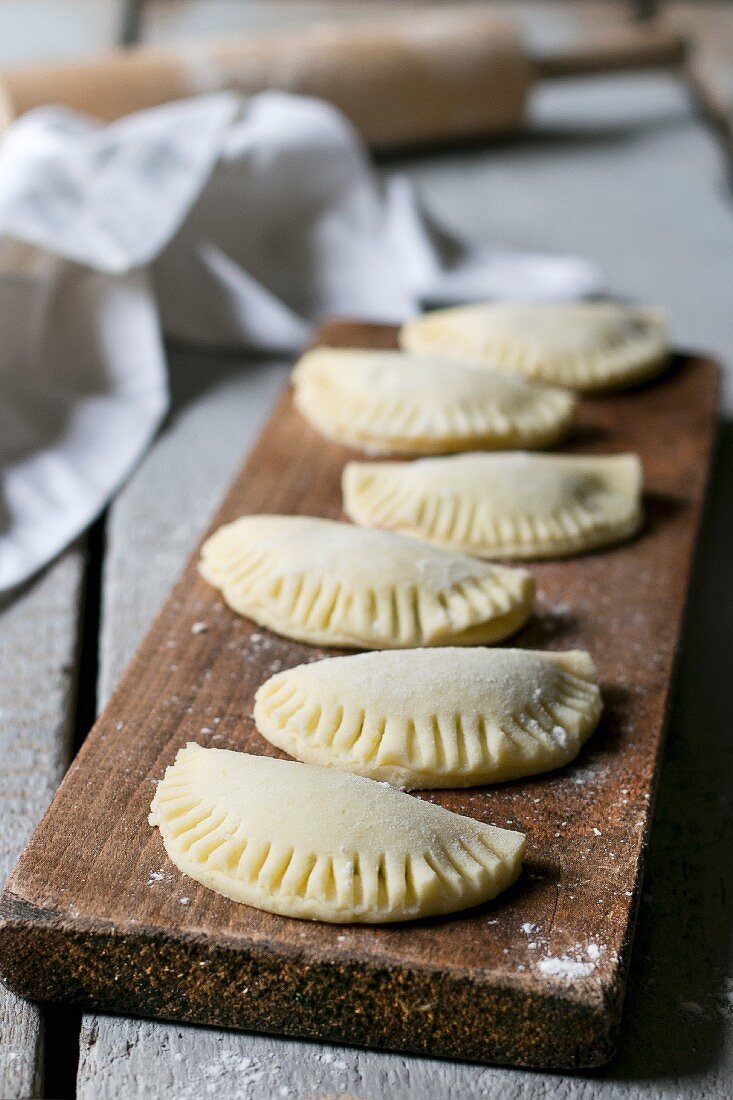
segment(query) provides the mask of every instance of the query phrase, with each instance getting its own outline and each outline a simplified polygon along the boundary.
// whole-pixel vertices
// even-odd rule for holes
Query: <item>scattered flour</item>
[[[606,949],[605,945],[592,943],[584,946],[579,944],[573,949],[574,955],[564,955],[556,957],[548,956],[542,957],[538,964],[540,970],[543,974],[562,978],[570,980],[589,976],[596,968],[602,956]]]
[[[173,877],[171,874],[166,872],[162,870],[150,870],[146,884],[149,886],[159,882],[169,880]]]
[[[538,963],[540,971],[544,974],[569,979],[586,977],[592,973],[596,966],[595,962],[584,962],[574,959],[569,956],[553,957],[544,956]]]

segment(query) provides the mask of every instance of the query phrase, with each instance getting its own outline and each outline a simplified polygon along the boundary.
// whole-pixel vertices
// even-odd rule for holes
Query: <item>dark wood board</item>
[[[628,394],[583,401],[578,429],[566,450],[589,453],[638,451],[645,466],[648,522],[642,534],[629,544],[576,559],[532,565],[539,589],[538,613],[512,644],[543,648],[586,647],[597,661],[606,705],[605,717],[577,760],[563,771],[493,788],[423,794],[454,810],[528,833],[526,870],[512,890],[489,905],[447,918],[393,926],[339,926],[289,920],[230,902],[181,875],[169,862],[146,818],[155,783],[185,741],[278,755],[252,728],[253,692],[272,672],[298,663],[313,650],[269,633],[229,611],[197,573],[195,553],[80,752],[9,880],[0,903],[0,969],[11,989],[30,998],[75,1001],[96,1009],[213,1024],[466,1059],[547,1068],[581,1068],[609,1060],[616,1042],[673,668],[715,432],[718,368],[704,358],[679,356],[663,378]],[[284,394],[210,528],[243,514],[264,511],[340,516],[340,468],[353,453],[316,435]],[[322,343],[393,347],[395,329],[336,321],[322,330]]]

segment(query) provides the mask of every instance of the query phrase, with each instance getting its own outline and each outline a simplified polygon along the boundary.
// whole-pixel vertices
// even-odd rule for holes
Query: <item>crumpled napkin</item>
[[[599,291],[599,272],[583,260],[468,247],[432,225],[420,209],[408,181],[397,176],[382,190],[357,135],[342,114],[323,102],[270,91],[245,101],[231,93],[200,97],[136,114],[107,127],[60,108],[42,108],[18,120],[0,142],[0,592],[18,585],[55,556],[98,514],[148,445],[168,405],[163,334],[204,345],[290,354],[303,346],[321,317],[341,314],[398,323],[427,305],[493,297],[573,298]]]

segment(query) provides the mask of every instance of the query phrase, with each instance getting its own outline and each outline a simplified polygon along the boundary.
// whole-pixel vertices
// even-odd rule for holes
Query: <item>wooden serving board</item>
[[[538,614],[513,643],[540,648],[587,647],[597,661],[606,705],[604,720],[575,763],[562,771],[499,787],[422,794],[456,811],[528,833],[526,870],[512,890],[489,905],[456,916],[395,926],[340,926],[294,921],[233,903],[186,878],[171,865],[146,817],[156,781],[185,742],[278,755],[254,730],[251,715],[254,690],[272,673],[314,654],[308,647],[282,639],[231,613],[197,573],[195,554],[80,752],[6,886],[0,905],[0,969],[12,989],[31,998],[75,1001],[100,1009],[468,1059],[547,1068],[578,1068],[601,1064],[614,1053],[672,674],[715,431],[717,368],[705,359],[679,356],[663,379],[627,394],[582,402],[579,428],[567,450],[592,453],[637,451],[645,465],[648,523],[630,544],[575,559],[532,566],[538,583]],[[271,512],[340,516],[339,472],[352,453],[314,433],[284,394],[211,527],[244,513]],[[320,341],[334,345],[395,346],[394,328],[338,322],[324,328]]]

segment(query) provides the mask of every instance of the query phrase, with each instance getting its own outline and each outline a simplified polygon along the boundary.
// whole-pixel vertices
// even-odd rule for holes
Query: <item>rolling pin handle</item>
[[[613,31],[607,31],[594,40],[585,40],[581,43],[563,50],[537,51],[531,55],[537,79],[561,79],[591,75],[649,69],[671,69],[681,66],[687,55],[687,42],[682,37],[664,29],[628,25]]]

